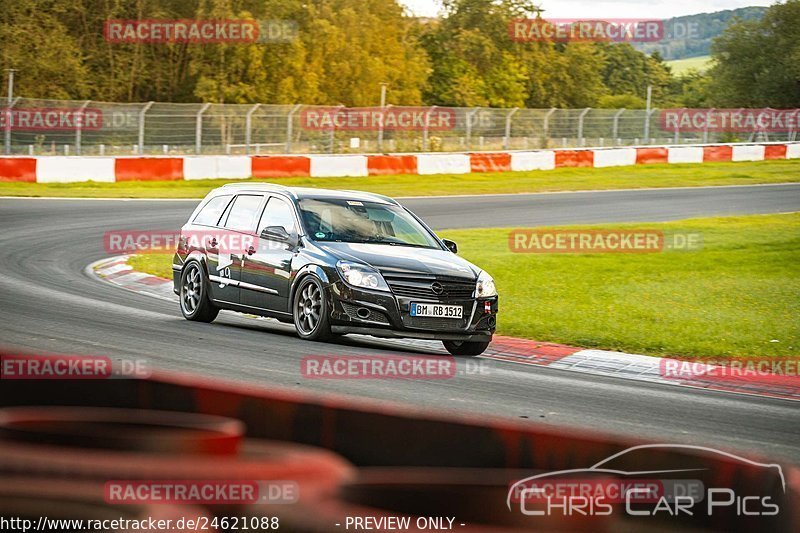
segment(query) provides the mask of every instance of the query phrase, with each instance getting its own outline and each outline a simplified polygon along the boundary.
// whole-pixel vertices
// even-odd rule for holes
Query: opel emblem
[[[433,282],[430,287],[433,293],[439,295],[443,293],[444,291],[444,287],[438,282]]]

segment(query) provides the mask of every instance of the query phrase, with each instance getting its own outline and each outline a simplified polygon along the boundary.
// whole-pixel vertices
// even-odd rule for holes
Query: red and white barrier
[[[611,167],[644,164],[668,164],[736,161],[753,161],[800,158],[800,142],[788,143],[728,144],[687,146],[663,146],[459,153],[308,155],[231,156],[227,155],[192,156],[116,157],[68,156],[0,157],[0,181],[55,183],[91,181],[102,182],[145,180],[178,180],[307,177],[333,177],[411,174],[424,175],[543,170],[565,167]]]

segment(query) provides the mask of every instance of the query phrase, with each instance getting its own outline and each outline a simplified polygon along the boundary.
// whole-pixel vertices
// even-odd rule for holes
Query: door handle
[[[252,255],[256,252],[255,248],[251,245],[246,251],[248,255]]]

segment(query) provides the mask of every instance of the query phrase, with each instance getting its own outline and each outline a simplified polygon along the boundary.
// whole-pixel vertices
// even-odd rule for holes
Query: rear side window
[[[225,227],[232,230],[246,232],[253,232],[255,228],[256,223],[259,213],[258,209],[263,199],[263,196],[249,195],[238,195],[234,201],[228,215]]]
[[[223,195],[211,199],[201,210],[194,219],[195,224],[210,226],[216,226],[223,211],[224,211],[233,195]]]

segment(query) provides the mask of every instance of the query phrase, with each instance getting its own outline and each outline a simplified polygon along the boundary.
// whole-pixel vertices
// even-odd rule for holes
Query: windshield
[[[438,242],[413,216],[400,206],[375,202],[338,199],[303,199],[299,203],[304,224],[308,235],[313,239],[319,241],[332,241],[354,243],[370,243],[401,246],[408,246],[441,249]]]

